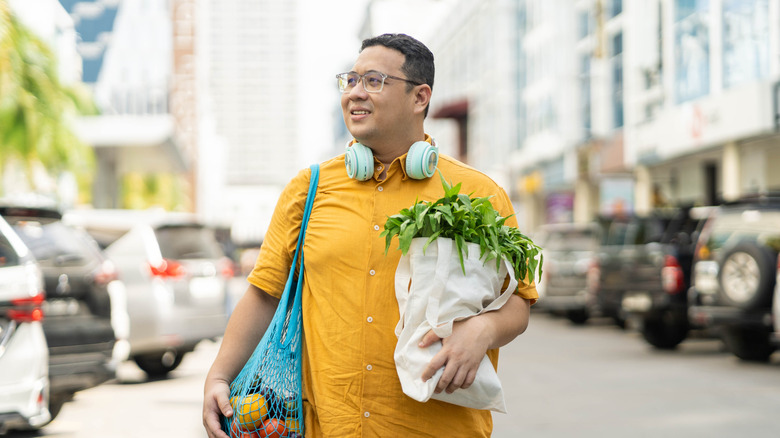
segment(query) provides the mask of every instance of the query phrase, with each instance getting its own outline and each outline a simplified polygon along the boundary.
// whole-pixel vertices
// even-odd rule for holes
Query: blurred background
[[[771,0],[355,0],[347,3],[309,0],[0,0],[0,204],[27,209],[1,211],[35,254],[34,243],[24,236],[32,222],[45,225],[54,219],[89,233],[102,257],[96,277],[111,294],[115,343],[106,358],[112,376],[123,376],[122,363],[131,358],[151,379],[168,375],[202,339],[215,339],[242,291],[282,187],[301,169],[342,153],[350,138],[342,119],[335,74],[350,70],[362,39],[386,32],[409,33],[433,51],[438,69],[426,128],[444,152],[486,173],[508,191],[522,231],[550,242],[547,285],[576,271],[579,279],[569,281],[567,294],[578,298],[557,308],[552,295],[538,305],[581,325],[591,316],[610,316],[624,328],[631,313],[642,310],[646,288],[622,308],[623,284],[613,315],[595,297],[609,282],[605,251],[615,221],[684,209],[691,224],[669,231],[672,213],[656,226],[673,239],[634,239],[631,244],[670,243],[683,276],[674,292],[683,303],[675,312],[689,330],[686,290],[693,285],[692,254],[708,211],[698,210],[780,190],[780,119],[780,2]],[[133,281],[120,266],[128,245],[121,237],[134,225],[145,222],[155,233],[185,224],[190,228],[214,230],[203,242],[202,263],[197,269],[185,255],[166,256],[164,236],[145,265],[145,280],[167,282],[167,306],[182,307],[175,282],[186,282],[194,304],[219,309],[217,331],[182,340],[182,334],[160,333],[167,342],[153,351],[136,349],[137,318],[130,294]],[[674,334],[642,333],[657,348],[675,348],[687,335]],[[668,257],[652,257],[658,290],[670,284]],[[578,238],[585,246],[564,270],[553,251],[573,247]],[[42,304],[55,317],[70,305],[79,297]],[[45,272],[45,283],[61,292],[63,271]],[[94,383],[57,392],[62,404]],[[48,405],[48,390],[37,389],[37,407]],[[214,350],[201,355],[207,367]],[[686,249],[680,249],[683,230]]]
[[[3,25],[24,27],[28,39],[3,39],[4,50],[18,52],[31,69],[22,69],[5,57],[4,74],[12,76],[6,87],[21,87],[30,99],[16,101],[18,113],[7,109],[2,124],[2,192],[8,194],[31,191],[55,198],[62,207],[135,208],[158,206],[171,210],[195,212],[208,222],[231,228],[238,239],[256,239],[261,236],[280,188],[302,167],[340,153],[348,136],[341,119],[333,74],[350,69],[362,38],[387,31],[410,33],[433,50],[438,67],[431,113],[426,128],[448,153],[488,173],[506,188],[515,204],[522,227],[530,232],[545,222],[585,222],[601,214],[645,212],[660,205],[706,205],[780,187],[780,177],[769,170],[780,164],[776,140],[778,105],[778,4],[768,0],[699,0],[624,2],[618,0],[554,1],[358,0],[346,6],[314,1],[88,1],[4,0]],[[58,111],[45,111],[34,104],[57,106]]]

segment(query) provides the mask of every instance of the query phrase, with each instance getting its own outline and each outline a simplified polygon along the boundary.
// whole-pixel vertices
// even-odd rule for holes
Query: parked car
[[[651,243],[645,243],[645,247],[624,262],[636,265],[635,272],[640,273],[631,290],[626,290],[621,303],[622,309],[627,318],[637,320],[642,337],[654,347],[662,349],[673,349],[686,339],[691,329],[701,328],[688,320],[688,303],[686,293],[691,284],[693,257],[697,239],[707,215],[712,211],[712,207],[678,208],[661,215],[654,215],[650,221],[655,223],[649,227],[659,230],[661,234],[656,234],[657,238],[650,236]]]
[[[744,199],[720,206],[708,220],[702,232],[695,256],[693,286],[689,292],[690,307],[689,312],[690,318],[700,324],[720,332],[732,353],[741,359],[752,361],[766,361],[776,348],[772,335],[773,330],[772,309],[773,293],[777,283],[778,252],[780,248],[780,197],[756,197]]]
[[[15,429],[37,429],[51,421],[49,408],[48,349],[41,321],[44,316],[41,307],[44,297],[42,274],[32,254],[7,223],[0,217],[0,433]]]
[[[584,324],[589,316],[588,305],[587,272],[602,239],[602,228],[596,223],[562,223],[541,226],[535,241],[543,248],[544,264],[543,276],[537,287],[540,293],[540,299],[536,306],[551,313],[563,315],[576,324]]]
[[[161,377],[178,367],[185,355],[204,339],[215,339],[223,334],[227,321],[227,288],[229,278],[233,276],[233,264],[225,255],[215,237],[214,230],[199,222],[192,214],[167,212],[159,210],[138,211],[130,210],[74,210],[66,214],[66,221],[83,228],[95,238],[115,265],[126,288],[127,308],[130,319],[129,341],[130,345],[128,356],[151,377]]]
[[[590,304],[593,311],[613,318],[619,326],[624,327],[629,316],[639,319],[642,334],[650,344],[659,348],[673,348],[687,336],[688,328],[685,292],[689,281],[695,241],[700,220],[692,216],[689,208],[669,208],[654,211],[648,215],[602,221],[607,232],[589,273],[589,284],[592,297]]]
[[[115,367],[112,362],[115,334],[111,319],[111,304],[108,290],[109,284],[117,278],[113,264],[103,256],[94,240],[81,230],[65,225],[61,220],[61,214],[57,209],[46,207],[29,207],[13,205],[1,205],[0,212],[32,252],[39,264],[43,273],[46,298],[42,304],[44,313],[43,327],[49,351],[49,376],[51,387],[49,408],[52,417],[56,417],[64,403],[70,400],[76,392],[97,386],[115,376]]]

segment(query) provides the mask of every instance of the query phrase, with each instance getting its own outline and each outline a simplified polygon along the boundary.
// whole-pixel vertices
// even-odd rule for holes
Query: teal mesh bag
[[[295,254],[286,285],[272,320],[255,350],[230,386],[230,399],[234,412],[231,418],[222,417],[222,430],[233,438],[302,438],[304,434],[302,398],[302,328],[301,299],[304,267],[302,250],[308,221],[318,185],[319,168],[316,164],[311,166],[311,178]]]

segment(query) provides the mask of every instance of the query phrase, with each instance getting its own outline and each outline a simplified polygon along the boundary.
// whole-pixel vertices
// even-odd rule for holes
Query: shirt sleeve
[[[307,168],[299,172],[288,184],[280,195],[254,267],[247,279],[249,283],[277,298],[281,297],[285,286],[296,247],[311,175],[311,171]]]

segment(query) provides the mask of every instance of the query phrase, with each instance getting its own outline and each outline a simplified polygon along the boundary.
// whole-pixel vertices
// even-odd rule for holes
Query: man
[[[373,169],[363,181],[347,176],[344,154],[321,164],[319,187],[306,234],[303,297],[304,344],[303,361],[305,431],[307,437],[489,436],[492,430],[491,413],[433,400],[421,404],[403,394],[392,357],[397,340],[393,331],[400,317],[394,291],[394,276],[401,252],[393,249],[385,256],[385,241],[380,235],[386,218],[420,199],[435,200],[444,194],[439,177],[416,179],[409,177],[405,160],[410,147],[418,141],[431,141],[422,128],[431,97],[434,73],[433,56],[422,43],[406,35],[388,34],[365,40],[351,73],[338,75],[344,121],[355,140],[371,149]],[[293,255],[311,171],[305,169],[294,178],[281,195],[254,270],[248,278],[251,285],[233,312],[218,355],[206,379],[203,420],[210,437],[225,437],[219,429],[218,414],[233,415],[228,398],[229,385],[253,351],[269,323],[285,283]],[[499,348],[526,330],[530,306],[537,297],[534,285],[522,284],[502,308],[456,323],[452,335],[440,341],[444,345],[421,378],[428,379],[441,367],[445,367],[435,392],[452,391],[469,387],[486,352],[496,366]],[[512,215],[512,206],[505,192],[484,174],[442,155],[437,168],[448,181],[462,184],[462,192],[480,196],[494,196],[491,200],[502,216]],[[425,348],[441,340],[431,331],[420,345]]]

